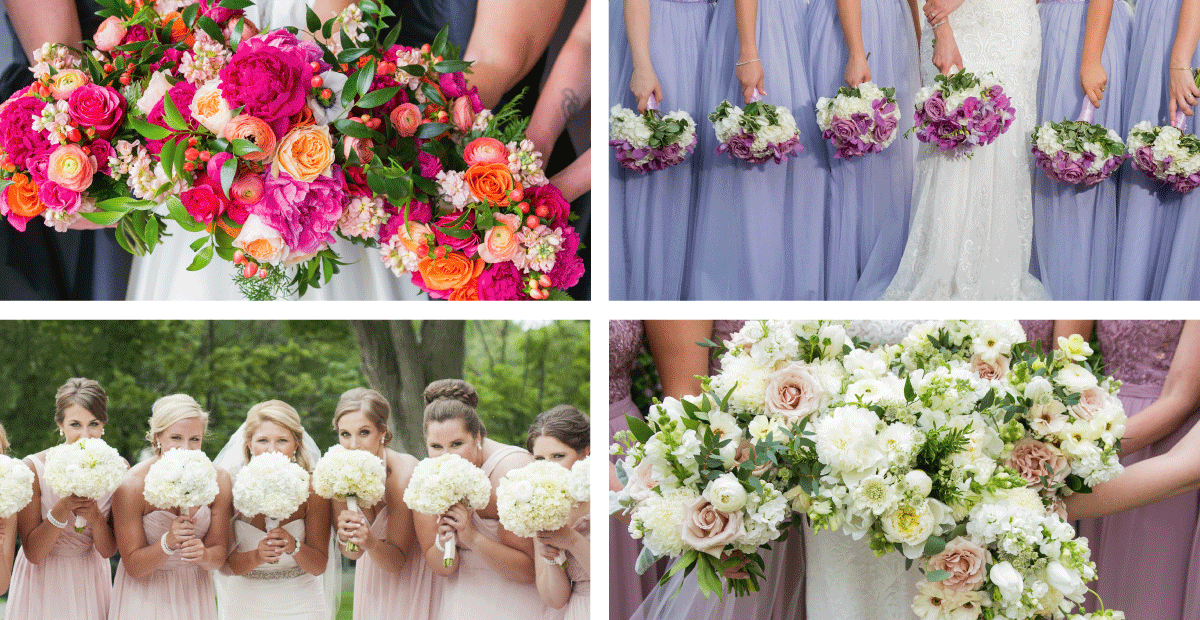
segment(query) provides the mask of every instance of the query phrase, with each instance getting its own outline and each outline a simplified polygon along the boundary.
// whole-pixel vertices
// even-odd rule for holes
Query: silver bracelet
[[[160,545],[164,553],[169,556],[175,555],[176,550],[169,547],[167,543],[167,538],[168,532],[164,532],[164,533],[160,539]]]
[[[292,551],[290,552],[284,551],[283,553],[284,555],[293,556],[299,551],[300,547],[300,543],[297,541]]]
[[[48,511],[46,520],[53,526],[59,529],[64,529],[68,527],[68,523],[59,521],[53,516],[52,511]]]
[[[760,59],[756,58],[757,59],[746,60],[748,61],[737,62],[735,66],[740,66],[738,67],[745,65],[755,62],[760,62]]]
[[[948,19],[944,19],[931,27],[933,28],[931,29],[935,29],[941,25],[948,23]]]

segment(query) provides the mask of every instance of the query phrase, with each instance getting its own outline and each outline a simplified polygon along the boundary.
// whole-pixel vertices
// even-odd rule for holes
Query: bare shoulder
[[[510,471],[521,468],[533,462],[533,456],[528,452],[522,449],[512,451],[499,459],[492,473],[493,480],[497,480],[505,475]],[[499,444],[497,449],[501,449],[511,447],[504,444]]]
[[[387,454],[387,464],[390,478],[394,480],[399,484],[401,488],[406,487],[418,462],[417,458],[410,454],[398,452],[394,450],[388,449]]]

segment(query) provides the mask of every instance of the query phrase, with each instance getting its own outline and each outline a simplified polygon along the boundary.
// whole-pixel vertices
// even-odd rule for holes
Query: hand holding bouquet
[[[98,438],[82,438],[71,444],[61,444],[53,447],[47,452],[45,460],[45,474],[51,490],[62,498],[71,495],[96,500],[116,490],[123,481],[128,465],[116,450]],[[75,527],[77,532],[84,530],[87,520],[76,514]]]
[[[865,82],[854,88],[840,87],[833,99],[823,97],[818,100],[816,108],[816,117],[823,138],[831,143],[836,149],[834,157],[848,160],[868,154],[880,152],[894,141],[898,132],[900,114],[895,97],[895,88],[881,88],[872,82]]]
[[[456,454],[445,454],[437,457],[422,459],[414,470],[404,494],[404,501],[411,509],[426,515],[435,516],[443,515],[453,506],[460,503],[473,511],[486,507],[491,499],[492,485],[484,471]],[[444,548],[444,566],[451,566],[455,556],[455,542],[453,536]]]
[[[1091,186],[1102,181],[1118,168],[1125,159],[1125,144],[1116,132],[1091,122],[1095,109],[1086,99],[1078,121],[1046,122],[1034,129],[1032,137],[1036,165],[1052,180]]]
[[[338,444],[330,447],[318,463],[313,472],[313,489],[320,496],[327,499],[335,499],[346,502],[349,510],[358,512],[360,503],[364,506],[372,506],[383,498],[385,488],[386,468],[382,459],[364,450],[349,450]],[[358,546],[353,543],[347,543],[346,549],[353,552],[358,550]]]

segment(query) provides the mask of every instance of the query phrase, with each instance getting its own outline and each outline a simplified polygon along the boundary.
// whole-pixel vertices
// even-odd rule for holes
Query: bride
[[[978,149],[971,158],[953,159],[928,143],[920,146],[913,192],[913,213],[908,241],[897,273],[882,299],[921,299],[1006,300],[1047,298],[1043,286],[1028,272],[1032,242],[1032,161],[1028,145],[1036,117],[1035,99],[1040,61],[1040,25],[1035,0],[928,0],[924,6],[925,16],[934,27],[922,29],[922,82],[932,84],[935,70],[948,75],[961,67],[977,75],[990,72],[1001,82],[1017,111],[1011,128],[990,145]]]
[[[241,300],[242,296],[234,282],[236,267],[218,258],[198,271],[186,271],[195,254],[189,245],[200,236],[183,230],[172,222],[168,226],[171,233],[151,255],[134,257],[126,296],[127,300],[179,300],[198,301]],[[405,279],[398,278],[383,264],[377,249],[343,241],[334,246],[342,262],[347,263],[331,281],[317,289],[310,288],[302,299],[306,301],[335,300],[407,300],[422,297],[420,290]],[[258,0],[246,10],[246,17],[264,29],[293,26],[303,31],[306,27],[306,10],[310,5],[322,20],[333,17],[351,4],[351,0]]]

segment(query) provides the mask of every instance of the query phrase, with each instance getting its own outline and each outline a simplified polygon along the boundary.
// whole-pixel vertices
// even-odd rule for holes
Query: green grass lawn
[[[343,592],[341,595],[341,605],[335,620],[351,620],[353,607],[353,592]]]

